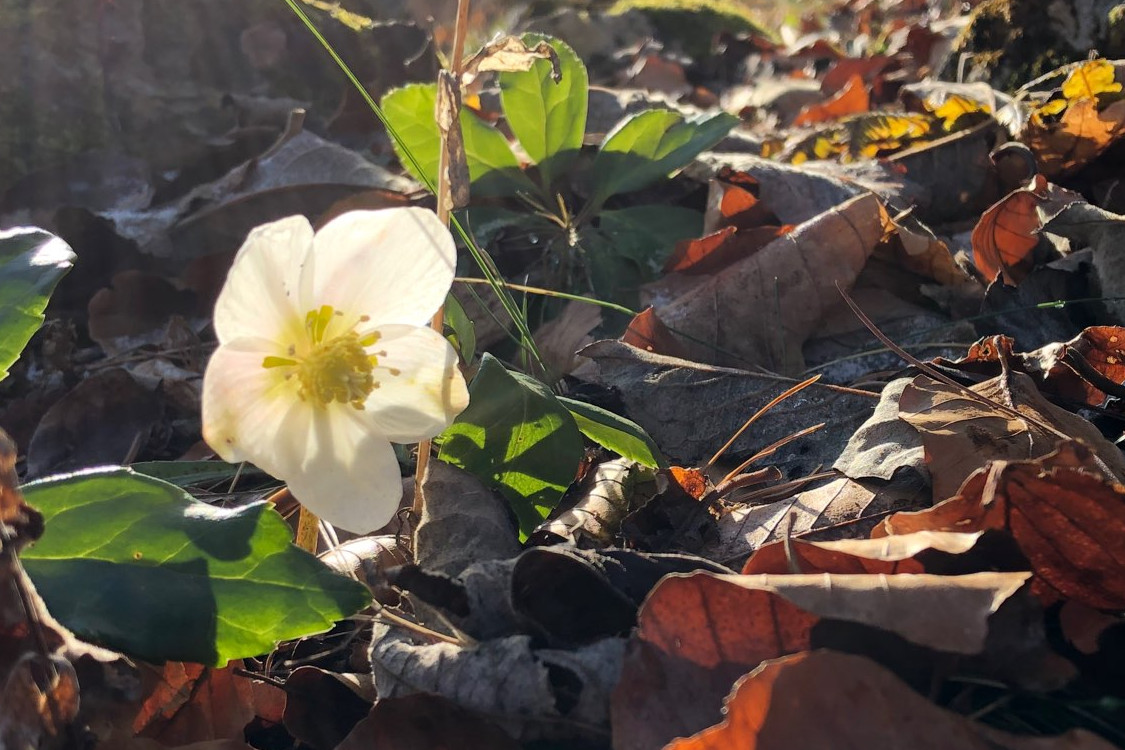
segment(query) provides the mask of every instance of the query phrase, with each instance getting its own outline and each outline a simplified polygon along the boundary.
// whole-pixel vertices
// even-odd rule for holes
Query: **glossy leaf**
[[[76,255],[64,240],[40,229],[22,227],[0,231],[0,380],[7,376],[9,368],[16,362],[27,343],[44,321],[43,312],[56,285],[73,264]]]
[[[521,535],[525,536],[547,517],[573,479],[583,451],[582,439],[573,417],[545,385],[524,375],[509,371],[494,357],[485,353],[478,372],[471,385],[469,406],[443,434],[439,459],[464,469],[499,488],[512,505],[520,525]]]
[[[638,190],[690,163],[699,153],[719,142],[738,122],[738,117],[725,113],[686,119],[679,113],[667,110],[647,110],[629,117],[607,134],[593,163],[593,191],[590,201],[596,207],[615,194]]]
[[[384,113],[417,163],[410,160],[396,142],[395,151],[404,167],[416,179],[436,185],[440,146],[439,128],[435,117],[436,87],[432,84],[412,84],[386,93],[381,102]],[[533,185],[521,171],[517,160],[504,135],[462,108],[459,118],[462,130],[473,195],[479,197],[511,195],[518,191],[533,189]]]
[[[573,49],[559,40],[535,34],[527,34],[522,39],[529,47],[546,40],[558,54],[560,78],[556,83],[551,60],[536,60],[527,72],[506,72],[499,75],[502,106],[510,128],[531,160],[538,164],[544,186],[549,186],[566,168],[581,148],[586,124],[588,104],[588,75],[585,67]]]
[[[569,398],[559,397],[558,400],[564,405],[574,418],[580,431],[591,440],[600,445],[619,454],[623,457],[649,467],[662,467],[667,465],[661,456],[659,449],[645,431],[634,422],[602,408]]]
[[[52,478],[23,487],[27,501],[42,512],[47,529],[41,539],[21,555],[26,569],[53,616],[83,638],[149,661],[177,660],[220,665],[231,659],[268,653],[278,641],[321,632],[367,605],[370,594],[362,584],[334,573],[312,556],[291,544],[291,532],[282,518],[262,501],[237,508],[220,508],[197,501],[174,486],[119,467]]]

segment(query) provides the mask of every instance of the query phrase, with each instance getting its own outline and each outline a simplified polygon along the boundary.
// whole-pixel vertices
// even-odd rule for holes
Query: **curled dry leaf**
[[[475,562],[515,557],[520,551],[518,535],[507,502],[491,491],[484,483],[469,472],[439,460],[429,461],[422,488],[425,500],[421,519],[415,535],[415,561],[426,570],[457,576]]]
[[[1005,283],[1015,286],[1026,277],[1034,263],[1033,253],[1038,244],[1042,221],[1036,208],[1047,199],[1047,179],[1042,175],[1035,175],[1029,185],[1015,190],[990,207],[980,218],[971,236],[974,263],[988,281],[993,281],[999,274]]]
[[[799,372],[805,368],[800,346],[821,322],[823,314],[838,299],[837,283],[849,288],[882,237],[886,214],[878,198],[866,193],[816,217],[717,274],[686,286],[673,301],[656,306],[657,312],[668,325],[692,339],[684,342],[692,356],[703,361],[720,360],[723,364],[750,362],[781,373]]]
[[[900,400],[900,416],[921,433],[932,478],[934,497],[939,500],[952,497],[968,476],[992,460],[1024,460],[1043,456],[1054,451],[1060,439],[1076,438],[1090,446],[1100,471],[1107,477],[1120,481],[1125,477],[1125,459],[1118,448],[1103,437],[1090,422],[1047,401],[1026,374],[1011,371],[1006,378],[1002,375],[972,386],[970,390],[993,401],[1010,406],[1026,418],[1021,418],[965,394],[960,390],[920,374],[905,390]]]
[[[672,332],[663,324],[650,305],[637,314],[631,321],[619,339],[622,342],[636,348],[649,352],[678,358],[684,355],[683,348]]]
[[[1013,537],[1035,573],[1032,590],[1048,603],[1062,598],[1102,609],[1125,609],[1125,487],[1101,477],[1090,450],[1078,442],[1064,442],[1055,452],[1033,461],[995,461],[969,478],[956,496],[925,511],[895,514],[884,521],[877,534],[906,534],[925,530],[969,532],[1001,528]]]
[[[924,561],[935,553],[939,555],[960,555],[970,552],[980,539],[982,533],[919,532],[876,539],[852,539],[824,542],[811,542],[795,539],[786,544],[782,541],[771,543],[760,548],[747,562],[741,571],[742,575],[763,574],[786,574],[795,566],[797,573],[815,573],[860,574],[864,573],[895,574],[913,574],[929,572]]]
[[[609,694],[619,677],[624,648],[623,640],[611,637],[574,650],[532,648],[531,636],[519,635],[486,641],[467,647],[452,643],[415,643],[413,633],[376,620],[372,637],[371,658],[376,688],[380,698],[395,698],[420,692],[438,694],[467,709],[497,717],[498,723],[517,738],[570,740],[600,736],[608,726]]]
[[[720,704],[734,679],[763,661],[815,647],[813,628],[830,619],[884,629],[922,647],[962,654],[976,654],[983,648],[991,615],[1029,579],[1028,573],[988,573],[963,576],[903,575],[765,575],[743,576],[698,573],[665,577],[650,594],[639,612],[637,628],[611,705],[615,748],[626,750],[661,747],[676,736],[687,736],[718,721]],[[693,700],[684,700],[684,685],[691,685]]]
[[[881,665],[861,657],[829,651],[796,654],[766,663],[737,682],[727,700],[724,721],[691,737],[679,739],[665,746],[665,750],[790,750],[794,748],[863,748],[867,750],[944,750],[955,747],[964,750],[1110,750],[1111,744],[1084,730],[1073,730],[1056,738],[1016,736],[996,730],[934,705]]]
[[[544,523],[536,530],[535,535],[547,534],[583,547],[601,547],[610,545],[620,530],[622,520],[639,501],[650,496],[655,489],[651,470],[627,459],[620,458],[602,462],[583,479],[581,493],[573,506]],[[642,484],[650,485],[644,494],[639,492]]]
[[[805,106],[794,120],[793,126],[804,126],[841,118],[845,116],[870,111],[870,97],[861,75],[853,73],[842,87],[829,99],[823,103]]]
[[[1093,326],[1085,329],[1076,337],[1064,343],[1054,343],[1024,355],[1021,359],[1042,378],[1044,388],[1070,401],[1094,407],[1102,407],[1108,397],[1103,388],[1112,388],[1116,397],[1120,395],[1120,384],[1125,382],[1125,328],[1118,326]]]
[[[1048,123],[1035,119],[1030,121],[1022,139],[1031,147],[1044,174],[1052,178],[1065,175],[1087,165],[1119,139],[1125,131],[1125,101],[1114,102],[1100,111],[1096,99],[1086,98],[1070,104],[1058,122]]]

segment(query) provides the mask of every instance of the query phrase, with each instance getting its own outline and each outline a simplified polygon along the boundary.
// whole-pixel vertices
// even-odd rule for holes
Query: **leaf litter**
[[[151,470],[210,457],[197,423],[201,375],[213,342],[209,313],[233,255],[251,227],[297,212],[319,227],[347,209],[430,204],[388,138],[282,3],[163,5],[146,15],[139,0],[58,4],[43,12],[70,20],[28,26],[18,10],[0,11],[0,28],[27,35],[0,62],[31,76],[0,108],[0,229],[35,223],[69,243],[79,258],[47,308],[48,321],[0,386],[0,423],[26,451],[0,485],[0,746],[72,747],[75,726],[101,747],[443,747],[470,737],[482,747],[685,748],[781,746],[1099,748],[1123,744],[1119,655],[1125,462],[1120,453],[1123,364],[1120,164],[1124,62],[1088,57],[1063,17],[1035,18],[1022,2],[923,5],[892,0],[754,9],[764,25],[750,29],[723,2],[627,3],[518,19],[481,0],[470,23],[558,35],[578,54],[529,37],[504,37],[484,50],[463,93],[469,224],[511,282],[612,298],[609,310],[520,298],[554,379],[535,392],[548,456],[520,447],[498,462],[474,440],[519,439],[501,412],[482,436],[461,425],[429,466],[420,521],[321,546],[327,563],[366,584],[374,603],[366,615],[220,668],[172,661],[151,667],[76,640],[38,597],[16,554],[42,535],[42,516],[21,501],[14,471],[28,478],[111,463]],[[452,18],[418,0],[390,10],[308,3],[317,23],[377,100],[396,86],[434,81]],[[508,341],[511,323],[483,286],[466,311],[476,325],[465,373],[526,409],[533,400],[507,366],[538,374]],[[570,87],[588,73],[590,99],[554,102],[583,128],[537,133],[507,76],[531,69]],[[199,498],[217,505],[268,496],[278,487],[253,469],[217,465],[183,482]],[[518,201],[542,179],[569,210],[590,197],[600,210],[574,218],[575,237],[554,236]],[[1103,51],[1120,56],[1120,14],[1092,0],[1059,9]],[[984,30],[999,6],[1042,49],[997,51]],[[902,361],[842,306],[840,285],[876,326],[944,377]],[[742,433],[747,418],[814,372],[823,378],[774,405]],[[620,156],[622,131],[650,150],[640,163]],[[955,83],[957,59],[970,59],[975,83]],[[89,29],[94,45],[74,44],[72,29]],[[4,296],[18,269],[1,269]]]

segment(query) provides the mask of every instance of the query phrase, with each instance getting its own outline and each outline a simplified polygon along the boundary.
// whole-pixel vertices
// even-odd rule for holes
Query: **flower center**
[[[349,404],[357,409],[363,409],[366,399],[378,385],[373,373],[378,363],[378,357],[368,353],[367,348],[378,340],[379,335],[376,331],[361,337],[354,329],[326,340],[325,332],[336,310],[325,304],[320,309],[309,312],[306,317],[306,332],[312,345],[311,350],[303,358],[295,356],[294,347],[290,348],[289,357],[266,356],[261,365],[266,368],[281,367],[294,369],[286,374],[287,378],[295,374],[300,384],[299,394],[302,399],[324,406],[334,402]]]

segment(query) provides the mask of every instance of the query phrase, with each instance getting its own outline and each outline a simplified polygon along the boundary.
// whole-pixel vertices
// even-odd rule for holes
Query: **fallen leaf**
[[[684,335],[686,349],[702,361],[718,361],[724,364],[750,362],[784,374],[799,372],[805,367],[800,347],[821,321],[823,313],[838,295],[837,284],[849,287],[882,237],[885,213],[877,198],[869,194],[851,200],[798,227],[712,277],[701,278],[669,302],[654,306],[664,322]]]
[[[857,72],[849,77],[843,87],[838,90],[832,97],[823,103],[804,107],[793,122],[793,126],[804,126],[837,119],[848,115],[861,113],[869,111],[871,103],[869,94],[861,76]]]
[[[758,549],[741,570],[742,575],[760,574],[813,573],[859,574],[863,573],[898,574],[914,574],[928,572],[923,560],[931,553],[958,555],[968,553],[978,542],[982,532],[970,533],[938,532],[934,531],[892,536],[879,539],[852,539],[824,542],[808,542],[798,539],[787,542],[773,542]]]
[[[1077,729],[1055,738],[1018,736],[996,730],[934,705],[885,668],[866,658],[827,651],[797,654],[765,663],[737,682],[727,701],[723,721],[689,738],[678,739],[665,746],[665,750],[790,750],[794,748],[862,748],[866,750],[943,750],[954,747],[969,750],[1110,750],[1112,745],[1089,732]]]
[[[814,626],[828,619],[886,629],[919,646],[964,654],[977,654],[984,646],[989,617],[1029,579],[1029,573],[989,573],[964,576],[901,575],[766,575],[742,576],[698,573],[665,577],[650,594],[638,614],[638,623],[611,706],[615,749],[624,750],[659,747],[678,736],[686,736],[718,721],[721,702],[735,678],[764,661],[814,647]],[[692,685],[691,700],[685,700],[684,685]]]
[[[1044,175],[1049,178],[1057,178],[1073,172],[1091,163],[1122,136],[1125,131],[1125,101],[1116,101],[1099,112],[1098,103],[1094,98],[1086,98],[1069,104],[1057,122],[1047,123],[1032,117],[1021,138],[1035,153],[1036,159]]]
[[[920,374],[904,391],[899,403],[901,418],[917,428],[921,434],[932,479],[934,499],[940,500],[954,496],[968,476],[993,460],[1025,460],[1050,454],[1061,440],[1078,439],[1090,446],[1102,474],[1120,482],[1125,476],[1125,456],[1088,421],[1047,401],[1027,375],[1011,371],[1006,378],[1002,375],[971,386],[971,391],[1015,410],[1020,417],[965,394],[960,390]]]
[[[417,694],[398,698],[381,698],[335,750],[369,750],[374,747],[383,750],[520,750],[522,745],[491,722],[451,701],[436,695]]]
[[[683,348],[672,332],[663,323],[656,314],[652,307],[649,306],[635,315],[619,339],[623,343],[648,352],[674,357],[683,357]]]
[[[876,534],[903,534],[926,530],[969,532],[1000,528],[1013,536],[1035,573],[1032,590],[1048,603],[1059,599],[1072,600],[1100,609],[1125,609],[1125,488],[1100,476],[1089,448],[1075,442],[1065,442],[1053,453],[1034,460],[993,462],[967,479],[958,494],[926,511],[896,514],[886,519]]]
[[[1030,185],[1013,191],[988,209],[981,217],[972,233],[973,262],[989,282],[1001,276],[1005,283],[1015,286],[1026,277],[1034,261],[1032,254],[1039,242],[1039,232],[1043,225],[1036,208],[1047,199],[1047,179],[1042,175],[1036,175]]]

